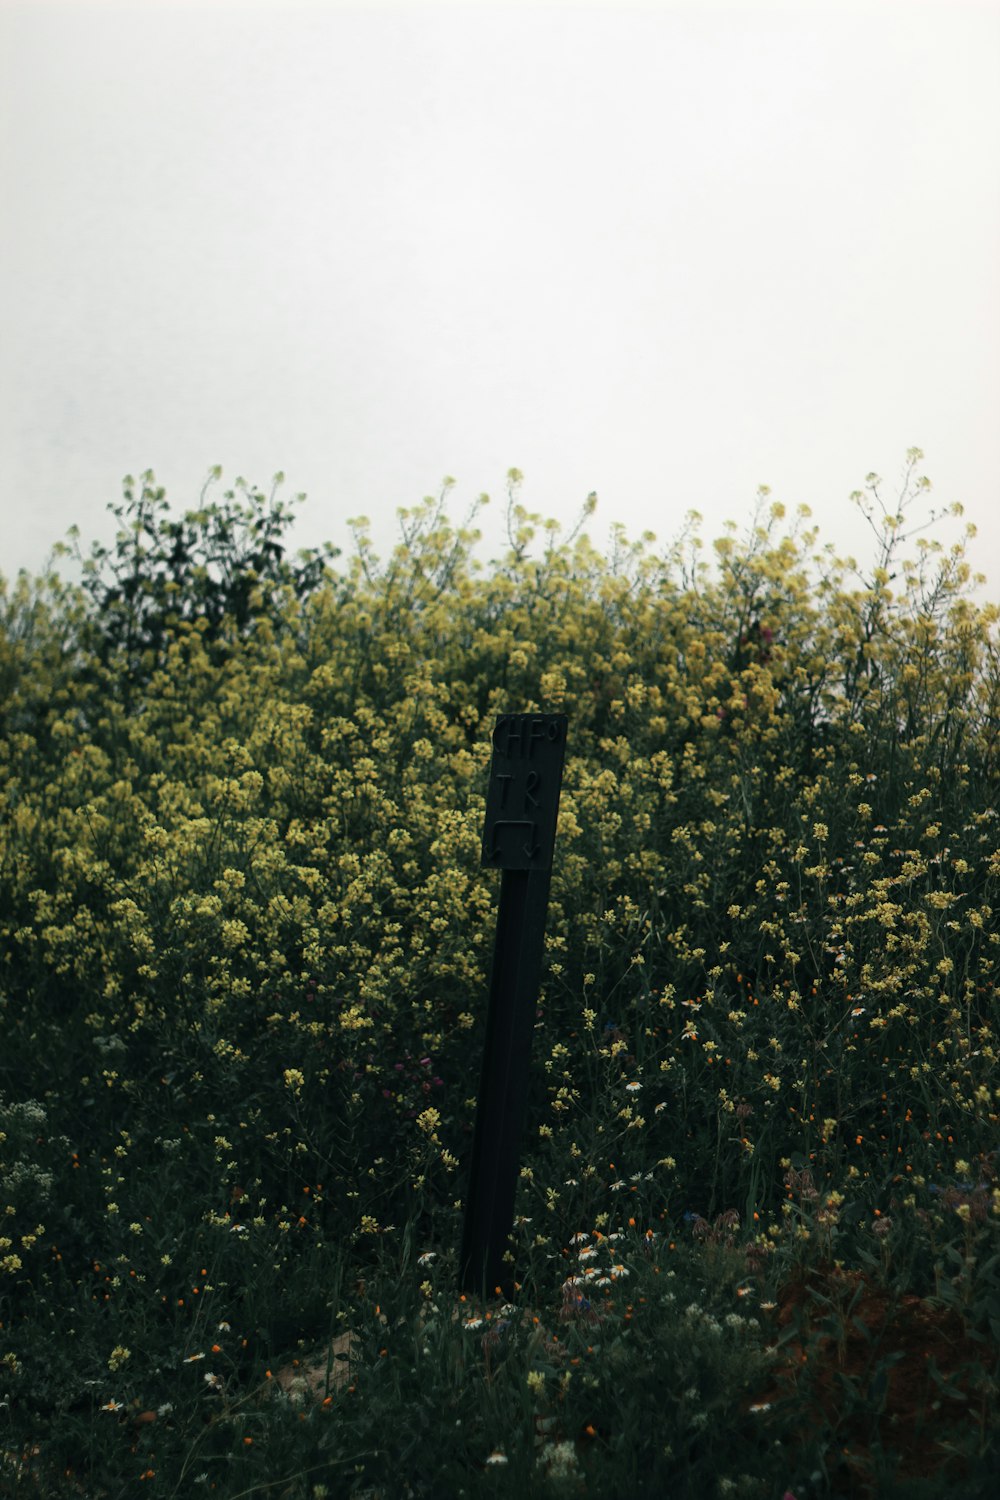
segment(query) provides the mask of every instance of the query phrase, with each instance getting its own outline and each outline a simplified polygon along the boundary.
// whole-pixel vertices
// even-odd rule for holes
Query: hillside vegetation
[[[151,474],[125,488],[116,542],[88,553],[78,584],[21,575],[0,593],[0,1483],[26,1495],[167,1496],[734,1495],[977,1494],[996,1464],[1000,1273],[998,1006],[1000,671],[996,608],[978,601],[963,542],[936,542],[915,449],[891,503],[874,475],[856,498],[872,522],[872,556],[853,567],[763,495],[751,526],[702,549],[695,518],[667,550],[614,529],[608,553],[525,512],[512,472],[505,555],[481,564],[473,525],[451,522],[445,494],[401,515],[399,546],[381,562],[361,521],[350,557],[285,551],[290,509],[244,486],[175,520]],[[566,712],[567,752],[512,1255],[515,1299],[458,1300],[457,1259],[481,1056],[498,878],[479,864],[491,729],[500,711]]]

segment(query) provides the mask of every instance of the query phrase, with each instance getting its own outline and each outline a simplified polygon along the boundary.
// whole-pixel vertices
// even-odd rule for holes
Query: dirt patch
[[[895,1296],[862,1273],[831,1269],[816,1271],[784,1288],[776,1312],[780,1354],[772,1388],[756,1400],[776,1404],[793,1400],[804,1401],[804,1421],[834,1433],[849,1494],[863,1500],[877,1495],[875,1444],[899,1456],[897,1481],[966,1476],[969,1464],[961,1457],[988,1418],[1000,1352],[995,1342],[971,1335],[956,1311],[915,1295]]]
[[[296,1358],[279,1368],[274,1377],[277,1384],[286,1394],[312,1400],[321,1400],[342,1390],[349,1384],[353,1373],[356,1341],[350,1332],[346,1332],[333,1339],[330,1345],[301,1358]]]

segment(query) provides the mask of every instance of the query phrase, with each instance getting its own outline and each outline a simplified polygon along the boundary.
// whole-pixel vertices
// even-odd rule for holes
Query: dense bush
[[[126,492],[116,544],[93,549],[80,586],[21,576],[0,598],[0,1203],[5,1207],[0,1294],[15,1450],[50,1422],[49,1464],[70,1466],[96,1494],[128,1493],[143,1465],[100,1424],[100,1406],[161,1414],[130,1447],[141,1456],[157,1434],[165,1493],[186,1493],[186,1458],[208,1398],[237,1425],[196,1441],[223,1455],[244,1439],[236,1495],[285,1477],[296,1496],[389,1483],[360,1428],[357,1472],[309,1425],[307,1464],[271,1408],[252,1405],[263,1368],[342,1318],[361,1329],[365,1280],[443,1307],[471,1140],[496,889],[478,859],[491,725],[500,710],[566,711],[570,723],[514,1254],[525,1306],[559,1308],[572,1236],[625,1224],[665,1248],[729,1214],[754,1277],[810,1256],[890,1269],[912,1295],[949,1297],[980,1337],[1000,1337],[995,1249],[997,1217],[998,697],[997,610],[976,601],[963,542],[947,550],[913,530],[925,488],[912,453],[891,511],[874,476],[860,496],[877,536],[872,567],[841,561],[763,495],[747,536],[728,533],[704,562],[695,519],[664,553],[615,529],[609,557],[524,511],[512,475],[507,555],[484,567],[471,526],[452,526],[442,497],[401,516],[401,543],[382,563],[361,521],[347,568],[334,571],[332,549],[286,558],[288,511],[250,489],[173,521],[151,475]],[[581,1484],[613,1449],[633,1477],[704,1488],[705,1463],[678,1407],[669,1441],[619,1452],[606,1414],[601,1442],[538,1466],[532,1443],[510,1471],[511,1483]],[[766,1445],[741,1469],[736,1444],[718,1493],[780,1494],[785,1484]],[[181,1399],[174,1386],[225,1324],[226,1384]],[[247,1469],[258,1421],[285,1458]],[[487,1480],[458,1457],[454,1492]],[[745,1375],[711,1376],[735,1402]],[[440,1256],[436,1281],[415,1267],[431,1251]]]

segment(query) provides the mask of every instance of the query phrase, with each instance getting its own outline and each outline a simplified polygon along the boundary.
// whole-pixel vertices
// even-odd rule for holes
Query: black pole
[[[503,1258],[513,1218],[538,990],[540,979],[555,830],[565,744],[566,718],[561,715],[504,715],[496,723],[483,846],[483,863],[502,871],[481,1078],[460,1259],[460,1290],[489,1297],[497,1287],[510,1296],[513,1277]]]

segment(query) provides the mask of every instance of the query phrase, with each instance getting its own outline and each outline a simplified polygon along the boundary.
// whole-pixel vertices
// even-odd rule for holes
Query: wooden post
[[[502,1260],[512,1223],[537,999],[543,953],[546,916],[566,738],[566,715],[502,715],[495,725],[483,840],[482,864],[502,871],[484,1050],[460,1261],[460,1291],[490,1296],[498,1286],[509,1296],[513,1278]]]

